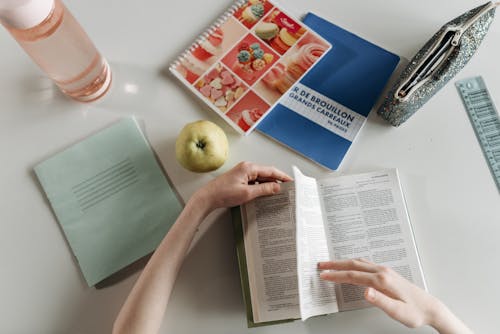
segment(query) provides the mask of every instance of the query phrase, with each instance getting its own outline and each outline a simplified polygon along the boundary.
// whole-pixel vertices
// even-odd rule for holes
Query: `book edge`
[[[236,249],[240,278],[244,304],[245,304],[247,319],[247,327],[252,328],[286,323],[294,321],[298,319],[288,319],[255,323],[253,316],[253,312],[251,300],[248,273],[244,243],[243,231],[242,212],[241,207],[237,206],[230,209],[231,212],[232,222],[234,232]]]

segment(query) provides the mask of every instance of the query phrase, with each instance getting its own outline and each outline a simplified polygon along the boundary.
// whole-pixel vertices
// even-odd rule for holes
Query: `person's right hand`
[[[461,321],[452,314],[442,302],[422,289],[413,284],[388,267],[382,266],[363,259],[348,260],[325,262],[318,263],[318,270],[326,270],[320,273],[320,278],[338,283],[346,283],[368,287],[365,291],[365,299],[373,305],[381,309],[392,318],[402,323],[408,327],[414,328],[426,325],[432,326],[442,334],[447,333],[473,333]]]
[[[208,212],[216,208],[236,206],[247,202],[257,197],[275,194],[280,191],[280,184],[277,182],[286,182],[293,179],[285,173],[272,166],[264,166],[248,162],[241,162],[230,170],[214,179],[198,190],[194,197],[198,199],[199,205],[203,205],[207,206]]]

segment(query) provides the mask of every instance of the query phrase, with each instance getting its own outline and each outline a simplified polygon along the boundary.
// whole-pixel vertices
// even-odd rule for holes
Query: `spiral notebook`
[[[178,78],[197,96],[241,134],[250,133],[294,83],[301,79],[323,56],[331,48],[331,44],[273,2],[266,0],[238,0],[216,20],[214,24],[199,36],[193,44],[178,57],[170,67],[170,71]]]

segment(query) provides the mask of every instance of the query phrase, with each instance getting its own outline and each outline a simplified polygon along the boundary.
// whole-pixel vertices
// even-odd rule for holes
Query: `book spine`
[[[185,49],[181,54],[174,62],[170,64],[169,68],[171,71],[177,66],[191,53],[212,34],[214,33],[214,31],[227,21],[227,19],[231,16],[241,7],[248,1],[246,0],[236,0],[225,12],[216,19],[214,23],[202,32],[199,36],[191,46]]]

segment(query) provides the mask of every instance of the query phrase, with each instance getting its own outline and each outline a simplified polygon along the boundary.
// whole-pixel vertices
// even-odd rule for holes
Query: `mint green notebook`
[[[181,211],[183,206],[175,191],[170,185],[147,141],[134,118],[125,118],[59,153],[41,163],[34,168],[36,174],[48,198],[88,285],[92,286],[119,270],[153,251],[158,245]]]

